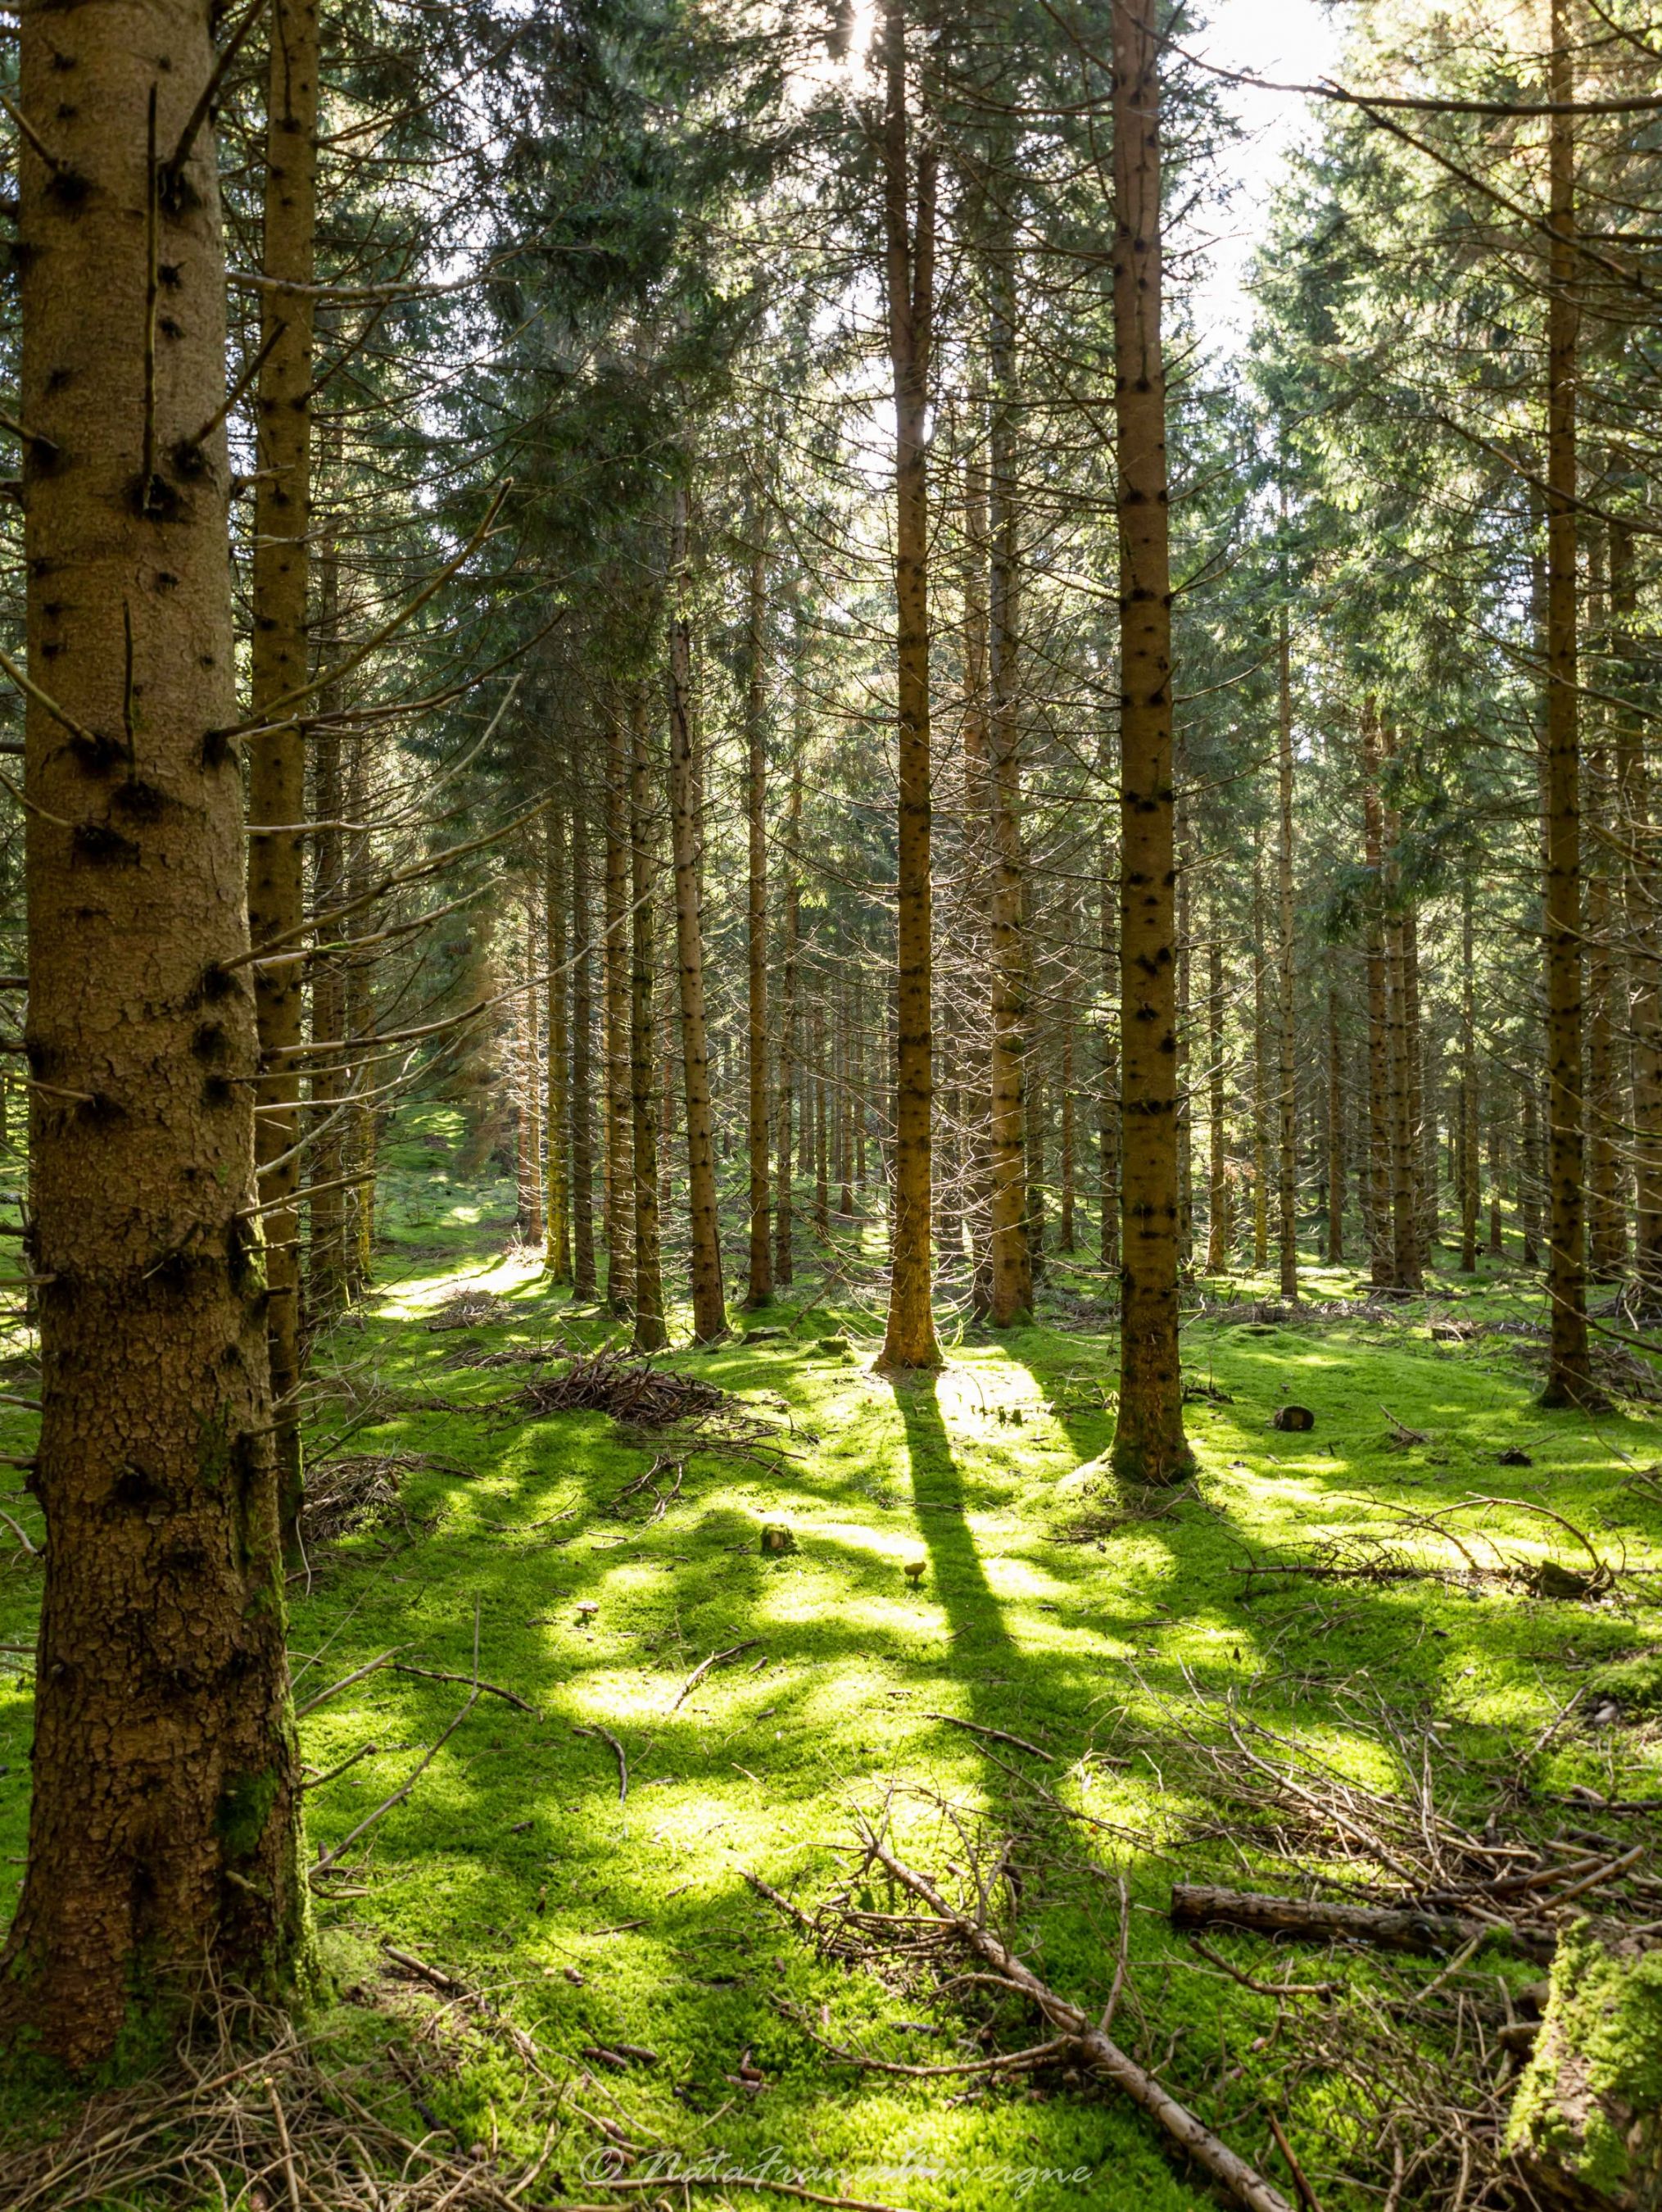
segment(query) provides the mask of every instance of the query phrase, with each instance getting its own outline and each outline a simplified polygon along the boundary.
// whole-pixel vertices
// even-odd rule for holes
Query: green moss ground
[[[990,1755],[1027,1765],[1070,1804],[1168,1847],[1137,1850],[1098,1830],[1077,1839],[1132,1887],[1131,1949],[1148,2058],[1285,2186],[1265,2111],[1277,2110],[1330,2207],[1370,2201],[1332,2178],[1318,2090],[1283,2097],[1276,2050],[1253,2052],[1276,2007],[1199,1965],[1163,1917],[1172,1877],[1276,1880],[1263,1859],[1182,1839],[1189,1801],[1162,1775],[1160,1699],[1232,1687],[1254,1717],[1386,1778],[1356,1717],[1372,1698],[1435,1728],[1456,1786],[1481,1809],[1499,1770],[1584,1686],[1656,1649],[1656,1611],[1466,1593],[1435,1582],[1244,1590],[1240,1562],[1307,1559],[1319,1541],[1481,1492],[1523,1502],[1486,1523],[1510,1552],[1574,1564],[1574,1547],[1522,1504],[1538,1499],[1635,1560],[1662,1547],[1662,1510],[1625,1478],[1662,1456],[1658,1422],[1631,1406],[1596,1419],[1538,1410],[1533,1373],[1509,1345],[1434,1346],[1420,1305],[1386,1325],[1188,1323],[1185,1368],[1233,1399],[1190,1407],[1204,1499],[1126,1522],[1081,1468],[1107,1445],[1114,1351],[1085,1274],[1055,1267],[1056,1316],[1003,1339],[961,1337],[942,1377],[901,1388],[874,1373],[870,1316],[821,1299],[792,1336],[678,1360],[796,1429],[784,1470],[697,1458],[663,1519],[610,1501],[651,1459],[598,1413],[527,1420],[491,1409],[535,1370],[446,1368],[463,1334],[429,1332],[429,1313],[463,1285],[500,1294],[505,1318],[465,1335],[485,1346],[606,1340],[604,1317],[549,1291],[536,1264],[505,1253],[506,1188],[452,1186],[444,1115],[411,1118],[386,1156],[381,1286],[362,1327],[343,1327],[321,1353],[312,1430],[325,1438],[370,1399],[349,1451],[429,1453],[468,1470],[418,1472],[403,1491],[413,1530],[366,1528],[325,1553],[292,1596],[300,1698],[397,1644],[417,1664],[466,1675],[478,1606],[482,1673],[537,1709],[486,1698],[374,1836],[361,1894],[318,1907],[335,1941],[390,1938],[492,1994],[561,2073],[585,2044],[622,2039],[655,2049],[661,2062],[591,2091],[643,2142],[839,2172],[841,2189],[919,2208],[1098,2205],[1166,2212],[1212,2202],[1132,2110],[1107,2094],[1006,2087],[964,2101],[955,2085],[857,2077],[830,2063],[776,2001],[802,2008],[828,2035],[916,2063],[964,2057],[958,2038],[909,2033],[919,1996],[817,1960],[746,1888],[744,1866],[809,1901],[832,1887],[852,1819],[899,1778],[1030,1824],[1035,1802]],[[332,1846],[410,1770],[465,1692],[381,1671],[301,1723],[306,1759],[323,1771],[372,1741],[379,1748],[308,1801],[313,1846]],[[1107,1888],[1062,1875],[1033,1882],[1020,1926],[1024,1954],[1055,1986],[1099,2006],[1112,1978],[1114,1914]],[[1567,1727],[1531,1776],[1537,1790],[1662,1791],[1656,1729],[1629,1719],[1598,1731]],[[15,1900],[24,1851],[30,1686],[26,1660],[0,1674],[0,1919]],[[508,2062],[476,2057],[432,2094],[465,2142],[513,2134]],[[1436,1279],[1437,1310],[1538,1319],[1534,1279],[1507,1270]],[[0,1644],[28,1644],[39,1572],[0,1574]],[[1050,1769],[928,1717],[938,1711],[1010,1732],[1054,1753]],[[754,1638],[758,1646],[671,1710],[681,1683],[708,1654]],[[901,1830],[934,1865],[948,1856],[919,1801],[902,1801]],[[757,1553],[761,1519],[788,1521],[798,1548],[776,1559]],[[1315,1412],[1308,1436],[1267,1426],[1288,1397]],[[1208,2087],[1225,2051],[1246,2068],[1217,2107]],[[1350,1291],[1355,1268],[1307,1276],[1310,1297]],[[615,1760],[597,1724],[627,1747],[631,1789],[620,1809]],[[1219,1940],[1249,1972],[1269,1963],[1261,1945]],[[27,1416],[7,1415],[0,1449],[27,1449]],[[1432,1441],[1395,1449],[1383,1407]],[[749,1323],[789,1330],[798,1309],[784,1304]],[[1024,2168],[1089,2172],[1022,2188]],[[11,1496],[6,1509],[38,1534],[33,1503]],[[747,2050],[767,2087],[734,2082]],[[1497,1465],[1508,1446],[1528,1449],[1532,1468]]]

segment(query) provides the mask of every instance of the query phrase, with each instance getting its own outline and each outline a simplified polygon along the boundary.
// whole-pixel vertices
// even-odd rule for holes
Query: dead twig
[[[670,1709],[671,1713],[677,1711],[692,1691],[713,1668],[725,1664],[760,1644],[761,1639],[752,1638],[723,1650],[713,1653],[693,1672],[683,1684]]]

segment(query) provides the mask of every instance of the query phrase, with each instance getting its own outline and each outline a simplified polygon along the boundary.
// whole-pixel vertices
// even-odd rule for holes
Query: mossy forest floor
[[[1183,1334],[1198,1490],[1150,1508],[1086,1469],[1109,1443],[1116,1348],[1100,1276],[1054,1255],[1039,1323],[1001,1338],[948,1322],[949,1364],[937,1380],[898,1384],[876,1373],[876,1309],[814,1273],[716,1352],[664,1360],[737,1395],[789,1454],[699,1455],[623,1497],[670,1449],[593,1412],[530,1416],[513,1395],[561,1364],[453,1364],[490,1351],[623,1341],[620,1328],[548,1286],[538,1258],[509,1248],[510,1189],[452,1182],[451,1118],[435,1109],[406,1118],[386,1151],[375,1297],[319,1348],[309,1425],[315,1459],[406,1456],[395,1503],[312,1553],[290,1592],[299,1702],[391,1650],[430,1675],[374,1671],[301,1718],[308,1765],[310,1849],[328,1853],[412,1771],[466,1698],[474,1666],[513,1699],[485,1694],[398,1803],[317,1885],[334,1993],[316,2031],[346,2065],[394,2045],[385,2089],[417,2135],[430,2124],[507,2160],[543,2141],[549,2099],[488,2017],[397,1975],[388,1943],[482,1994],[532,2040],[543,2073],[633,2142],[750,2177],[791,2169],[820,2192],[912,2207],[1190,2208],[1217,2200],[1123,2099],[1077,2076],[907,2078],[853,2070],[815,2039],[915,2065],[961,2063],[1043,2039],[1037,2017],[967,1984],[946,1996],[901,1969],[828,1961],[745,1883],[748,1868],[810,1909],[839,1888],[860,1819],[889,1810],[901,1851],[935,1874],[1011,1841],[1000,1920],[1036,1972],[1096,2012],[1113,1982],[1125,1876],[1129,1972],[1113,2033],[1292,2197],[1274,2115],[1326,2212],[1384,2200],[1392,2151],[1368,2121],[1350,2002],[1448,2069],[1452,1995],[1493,2025],[1536,1969],[1486,1948],[1417,2010],[1405,2001],[1446,1965],[1214,1935],[1209,1960],[1168,1923],[1174,1879],[1290,1892],[1319,1872],[1387,1878],[1338,1832],[1228,1805],[1197,1746],[1226,1742],[1228,1720],[1404,1802],[1425,1784],[1454,1818],[1532,1837],[1641,1838],[1647,1820],[1576,1806],[1662,1795],[1659,1582],[1638,1571],[1662,1559],[1658,1416],[1632,1397],[1597,1417],[1539,1411],[1528,1334],[1433,1341],[1432,1320],[1539,1324],[1538,1278],[1489,1258],[1476,1281],[1440,1267],[1426,1298],[1371,1320],[1321,1310],[1356,1297],[1366,1268],[1305,1269],[1307,1314],[1281,1322],[1198,1311]],[[25,1844],[35,1566],[0,1532],[0,1921],[16,1896]],[[1586,1569],[1586,1548],[1536,1506],[1562,1515],[1619,1573],[1612,1593],[1577,1600],[1463,1577],[1464,1557]],[[574,2118],[526,2203],[589,2202],[605,2132]],[[1357,1558],[1447,1569],[1422,1579],[1244,1573]],[[664,2185],[664,2203],[783,2203],[749,2189]],[[464,1290],[496,1301],[475,1326],[428,1325]],[[1249,1307],[1274,1285],[1238,1278],[1196,1290]],[[1227,1968],[1262,1984],[1334,1984],[1325,1997],[1260,1995]],[[1308,1434],[1269,1426],[1289,1399],[1314,1413]],[[623,2044],[655,2054],[619,2069],[583,2053]],[[33,1502],[10,1491],[4,1510],[38,1540]],[[9,1413],[0,1449],[27,1451],[28,1416]],[[762,1523],[785,1523],[795,1548],[765,1556]],[[749,1647],[676,1700],[701,1662]],[[1474,1496],[1513,1501],[1422,1525]]]

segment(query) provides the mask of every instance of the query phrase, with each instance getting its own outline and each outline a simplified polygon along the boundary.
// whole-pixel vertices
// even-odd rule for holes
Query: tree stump
[[[1658,2212],[1662,2206],[1662,1948],[1647,1948],[1642,1939],[1602,1934],[1595,1923],[1583,1920],[1562,1938],[1554,1962],[1549,2001],[1535,2051],[1519,2082],[1508,2127],[1507,2148],[1538,2197],[1572,2212]]]

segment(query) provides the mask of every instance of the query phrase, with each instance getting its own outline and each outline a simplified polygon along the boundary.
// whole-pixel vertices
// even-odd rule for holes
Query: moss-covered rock
[[[1662,1710],[1662,1650],[1647,1653],[1604,1667],[1590,1678],[1589,1689],[1594,1697],[1611,1699],[1625,1711],[1639,1713]]]
[[[1608,1941],[1592,1922],[1582,1921],[1562,1939],[1553,1966],[1550,1995],[1536,2050],[1519,2087],[1509,2124],[1508,2148],[1538,2194],[1549,2203],[1592,2212],[1662,2212],[1662,1948],[1647,1949],[1629,1938]]]

